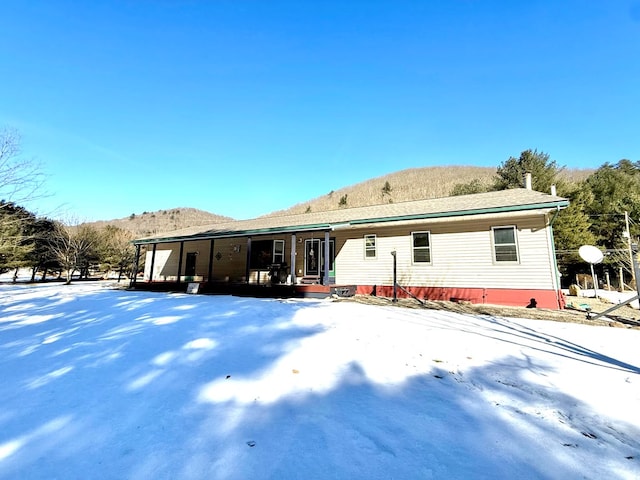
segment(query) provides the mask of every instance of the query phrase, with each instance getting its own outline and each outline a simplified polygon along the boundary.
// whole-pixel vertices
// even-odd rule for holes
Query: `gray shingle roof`
[[[514,212],[538,209],[554,209],[568,207],[568,199],[526,189],[520,188],[485,193],[412,201],[292,215],[275,216],[213,224],[206,226],[193,227],[137,239],[134,243],[151,243],[171,241],[190,238],[218,238],[266,233],[298,232],[329,229],[344,225],[352,225],[435,218],[445,218],[489,213]]]

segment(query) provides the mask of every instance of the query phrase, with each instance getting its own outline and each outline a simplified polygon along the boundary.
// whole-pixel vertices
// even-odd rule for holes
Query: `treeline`
[[[607,163],[577,180],[546,153],[527,149],[517,157],[511,157],[499,165],[494,174],[488,175],[486,168],[474,167],[475,178],[465,183],[450,183],[445,181],[448,170],[451,178],[461,172],[439,166],[436,182],[451,196],[522,187],[524,174],[531,173],[533,190],[549,193],[553,185],[558,195],[570,199],[570,206],[553,217],[554,240],[558,263],[564,278],[572,278],[574,273],[589,270],[578,254],[578,248],[583,245],[596,245],[606,252],[604,267],[622,268],[633,277],[631,253],[640,233],[640,161],[621,160],[614,164]],[[76,225],[39,217],[21,206],[40,193],[43,176],[35,163],[20,156],[20,137],[13,129],[0,129],[0,200],[0,231],[0,273],[13,271],[16,276],[20,269],[31,268],[31,280],[47,278],[47,274],[64,275],[68,283],[76,272],[83,278],[94,269],[103,273],[117,272],[121,275],[130,275],[135,253],[131,240],[135,234],[119,225],[89,224]],[[432,196],[412,186],[403,189],[391,174],[382,185],[379,178],[367,182],[369,198],[357,200],[355,190],[345,191],[337,203],[339,208],[351,207],[367,200],[367,204],[410,200]],[[299,204],[285,213],[301,213],[312,210],[311,205]],[[336,201],[332,192],[327,196],[333,209]],[[322,205],[314,205],[313,211],[322,211]],[[213,221],[227,218],[214,215]]]
[[[89,274],[96,271],[105,274],[116,272],[119,278],[130,275],[136,251],[131,243],[134,235],[123,229],[109,225],[99,229],[89,225],[67,225],[61,222],[38,217],[24,208],[13,203],[0,201],[0,273],[13,272],[13,278],[15,282],[21,269],[30,269],[30,280],[34,282],[37,278],[43,281],[52,276],[63,278],[68,284],[76,274],[80,278],[87,278]]]
[[[13,272],[15,281],[21,269],[31,269],[31,281],[39,277],[44,281],[48,275],[64,276],[68,283],[76,272],[82,277],[86,277],[92,268],[107,273],[115,270],[121,275],[128,275],[134,260],[134,246],[130,243],[133,235],[126,230],[108,225],[102,228],[97,228],[87,225],[71,225],[38,216],[21,206],[38,197],[43,195],[43,175],[36,162],[21,155],[21,137],[15,129],[1,128],[0,133],[0,263],[0,273]]]
[[[496,175],[489,181],[472,181],[456,185],[450,194],[457,195],[522,187],[525,173],[531,173],[533,190],[549,193],[554,185],[558,195],[570,199],[570,206],[558,214],[554,222],[554,240],[559,266],[564,276],[572,279],[575,273],[588,270],[585,263],[576,253],[581,245],[596,245],[606,253],[602,268],[612,267],[617,272],[620,266],[633,278],[633,268],[630,252],[636,248],[640,229],[640,161],[621,160],[614,164],[606,163],[581,181],[568,181],[562,174],[564,169],[546,153],[535,150],[527,150],[522,152],[518,158],[512,157],[498,166]]]

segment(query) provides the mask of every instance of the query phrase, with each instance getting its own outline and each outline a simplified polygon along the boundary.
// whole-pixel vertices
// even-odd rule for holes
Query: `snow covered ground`
[[[607,300],[609,303],[614,304],[626,303],[629,300],[637,296],[637,292],[631,292],[627,291],[623,292],[611,291],[600,289],[596,290],[596,293],[592,288],[587,290],[581,290],[580,295],[582,297],[593,297],[595,293],[598,298]],[[629,303],[632,308],[638,309],[639,305],[638,300],[634,300]]]
[[[73,285],[0,285],[0,478],[43,479],[640,479],[640,331],[552,322],[462,315],[451,312],[371,306],[347,302],[263,299],[118,291],[102,281]]]

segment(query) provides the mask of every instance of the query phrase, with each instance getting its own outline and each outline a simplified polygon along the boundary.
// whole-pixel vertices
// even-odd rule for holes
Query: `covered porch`
[[[189,285],[197,285],[197,293],[224,294],[280,298],[295,297],[325,297],[334,293],[341,295],[353,294],[355,287],[335,286],[335,241],[329,230],[308,229],[301,232],[263,232],[239,236],[227,234],[191,236],[185,238],[139,241],[135,243],[136,251],[133,276],[129,288],[160,291],[187,291]]]

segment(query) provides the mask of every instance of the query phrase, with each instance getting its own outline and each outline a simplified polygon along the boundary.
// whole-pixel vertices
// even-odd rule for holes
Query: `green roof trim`
[[[263,235],[277,233],[320,231],[328,230],[332,228],[332,224],[325,224],[277,227],[240,230],[231,230],[216,232],[204,232],[196,234],[170,237],[162,237],[139,240],[135,240],[131,243],[138,244],[167,243],[185,240],[201,240],[238,237],[256,235]]]

